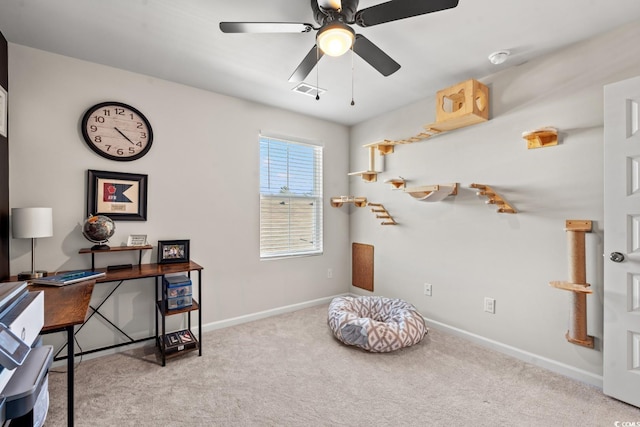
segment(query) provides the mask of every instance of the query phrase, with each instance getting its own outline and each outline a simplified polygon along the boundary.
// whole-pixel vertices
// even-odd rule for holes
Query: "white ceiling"
[[[287,109],[336,122],[351,125],[432,95],[438,90],[469,78],[480,78],[630,22],[640,19],[640,0],[460,0],[457,8],[366,28],[353,27],[402,65],[402,69],[388,77],[383,77],[359,57],[321,58],[318,77],[315,68],[305,81],[328,91],[319,100],[294,92],[288,78],[314,44],[315,31],[301,34],[223,34],[218,27],[219,21],[305,22],[315,24],[308,0],[3,0],[0,4],[0,30],[9,42],[56,53]],[[494,66],[487,60],[488,54],[503,48],[513,53],[505,64]],[[359,9],[379,4],[382,0],[360,0]],[[355,105],[351,106],[352,61]],[[397,2],[418,0],[392,0]]]

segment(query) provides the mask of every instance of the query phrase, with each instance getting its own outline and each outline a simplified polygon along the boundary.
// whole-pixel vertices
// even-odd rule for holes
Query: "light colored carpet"
[[[326,323],[327,306],[323,305],[211,332],[205,334],[202,358],[196,352],[168,361],[166,368],[158,364],[153,347],[146,347],[81,362],[76,369],[76,426],[459,426],[614,426],[616,422],[640,422],[640,410],[605,396],[596,388],[561,376],[433,329],[420,344],[393,353],[375,354],[344,345],[334,339]],[[50,377],[50,406],[46,426],[66,426],[66,374],[52,373]]]

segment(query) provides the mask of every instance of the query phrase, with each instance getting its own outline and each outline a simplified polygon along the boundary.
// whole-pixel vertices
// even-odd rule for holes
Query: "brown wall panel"
[[[374,247],[371,245],[356,243],[352,243],[352,285],[372,292],[374,289]]]

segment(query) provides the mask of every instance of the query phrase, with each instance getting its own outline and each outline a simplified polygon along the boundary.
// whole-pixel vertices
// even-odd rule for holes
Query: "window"
[[[260,136],[260,258],[267,258],[314,254],[322,253],[323,247],[322,239],[323,235],[322,198],[322,147]]]

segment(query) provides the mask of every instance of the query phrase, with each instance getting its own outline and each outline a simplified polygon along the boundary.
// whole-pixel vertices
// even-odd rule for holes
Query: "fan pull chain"
[[[352,76],[351,80],[352,92],[351,106],[355,106],[354,97],[354,53],[353,46],[352,44],[351,51],[351,72]]]
[[[316,96],[316,100],[320,100],[319,93],[319,47],[316,43],[316,89],[317,93]]]

